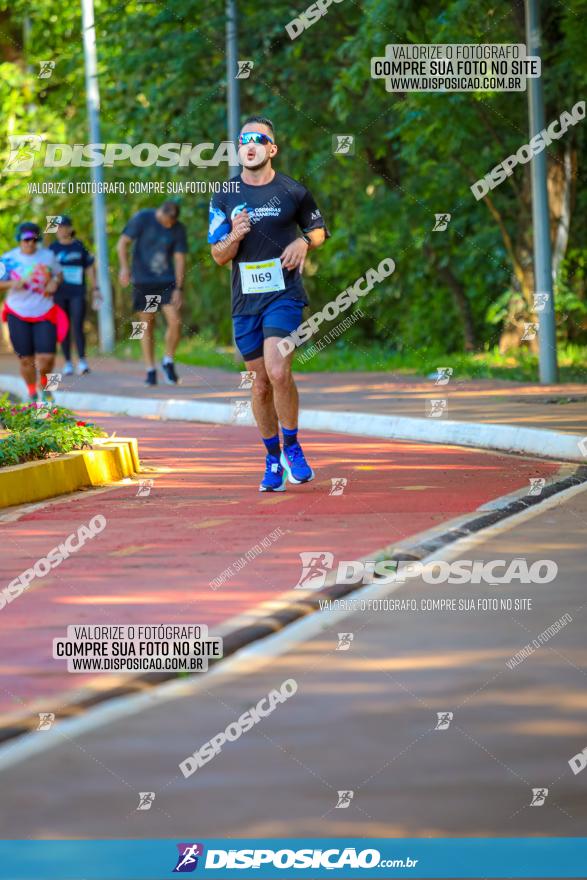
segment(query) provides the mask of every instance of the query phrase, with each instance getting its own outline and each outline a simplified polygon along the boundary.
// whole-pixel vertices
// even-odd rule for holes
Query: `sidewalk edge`
[[[585,464],[587,452],[587,439],[576,434],[562,433],[548,429],[534,428],[498,424],[386,415],[348,411],[301,410],[299,423],[301,429],[382,438],[488,449]],[[163,419],[249,426],[253,426],[254,422],[251,412],[242,418],[235,418],[234,407],[230,404],[171,398],[164,399],[127,397],[118,395],[58,391],[54,395],[57,403],[73,409],[86,410],[135,417],[158,417]],[[0,374],[0,390],[22,395],[22,380],[16,376]],[[581,451],[584,439],[586,452]]]

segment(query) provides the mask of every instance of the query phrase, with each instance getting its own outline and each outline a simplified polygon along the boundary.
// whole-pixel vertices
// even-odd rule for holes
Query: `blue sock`
[[[275,435],[274,437],[266,439],[267,438],[263,438],[263,443],[264,443],[268,453],[274,457],[279,458],[281,451],[279,439],[279,435]]]
[[[282,426],[283,438],[284,448],[297,443],[297,436],[298,428],[292,429],[288,429]]]

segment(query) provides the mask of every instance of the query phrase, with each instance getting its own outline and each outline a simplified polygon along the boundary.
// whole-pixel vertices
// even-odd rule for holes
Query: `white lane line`
[[[116,720],[136,715],[149,709],[177,699],[191,697],[214,686],[244,675],[249,675],[265,666],[274,658],[291,650],[300,643],[307,641],[353,614],[352,610],[338,608],[315,612],[287,626],[275,634],[246,646],[224,661],[215,666],[204,677],[164,683],[143,693],[115,699],[88,710],[81,716],[61,721],[55,727],[45,731],[32,731],[0,748],[0,771],[82,735],[100,728]],[[424,558],[422,562],[454,559],[470,549],[571,499],[587,489],[586,483],[565,490],[536,505],[476,533],[458,540],[445,548]],[[389,596],[405,583],[382,585],[368,585],[351,593],[353,599],[375,600]]]

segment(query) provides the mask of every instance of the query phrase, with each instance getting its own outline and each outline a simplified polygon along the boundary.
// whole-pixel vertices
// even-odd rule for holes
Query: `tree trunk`
[[[451,292],[460,315],[463,328],[465,350],[470,352],[476,350],[476,335],[470,305],[464,288],[460,281],[456,278],[448,267],[444,267],[436,270]]]
[[[575,177],[576,159],[576,152],[572,151],[571,146],[567,142],[562,162],[550,164],[548,178],[548,187],[549,201],[553,223],[553,254],[552,265],[553,285],[556,281],[562,261],[566,253],[568,244],[571,213],[572,191],[572,182]]]
[[[464,340],[464,347],[466,351],[474,351],[476,348],[476,337],[473,319],[470,304],[467,298],[465,288],[459,280],[448,266],[440,267],[435,253],[430,245],[426,244],[424,248],[427,260],[431,265],[435,273],[445,284],[451,292],[460,316],[462,324]]]

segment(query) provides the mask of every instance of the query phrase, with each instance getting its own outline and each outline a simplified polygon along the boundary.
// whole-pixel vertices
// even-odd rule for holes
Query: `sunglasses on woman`
[[[269,143],[273,144],[274,142],[271,137],[263,133],[257,132],[247,132],[239,135],[239,145],[246,145],[250,143],[253,143],[261,145],[265,145]]]

